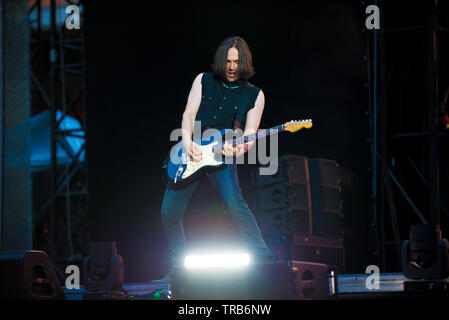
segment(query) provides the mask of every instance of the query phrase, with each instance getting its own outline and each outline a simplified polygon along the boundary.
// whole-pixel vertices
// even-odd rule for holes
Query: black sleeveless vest
[[[197,121],[201,121],[201,127],[202,131],[210,128],[219,129],[233,129],[236,116],[240,108],[244,108],[243,114],[244,114],[240,127],[243,131],[246,120],[246,114],[250,109],[254,107],[260,89],[245,81],[240,81],[237,83],[225,83],[220,79],[211,73],[204,73],[202,79],[202,97],[200,106],[196,118]],[[243,99],[245,93],[249,93],[249,99]]]

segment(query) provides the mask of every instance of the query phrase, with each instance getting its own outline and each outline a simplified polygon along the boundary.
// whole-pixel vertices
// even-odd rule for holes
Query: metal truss
[[[57,20],[57,6],[65,8],[69,5],[82,6],[82,1],[62,1],[50,0],[50,6],[44,8],[41,0],[30,1],[29,15],[37,18],[33,20],[29,20],[31,31],[30,47],[31,53],[30,57],[31,61],[30,80],[32,84],[32,104],[35,114],[48,108],[51,112],[51,162],[49,169],[51,173],[51,195],[44,205],[36,211],[34,223],[35,228],[42,228],[43,223],[46,227],[49,257],[54,261],[65,262],[75,261],[81,259],[86,246],[86,238],[88,234],[86,228],[88,192],[86,151],[87,143],[86,118],[87,103],[86,96],[86,83],[83,17],[82,10],[80,20],[80,29],[67,29],[65,24]],[[69,115],[77,119],[81,124],[81,128],[65,129],[61,126]],[[69,138],[75,138],[82,142],[82,147],[75,152],[68,143]],[[43,20],[43,9],[49,12],[49,19],[44,27]],[[61,161],[58,157],[62,149],[70,160]]]
[[[433,224],[440,225],[442,212],[449,217],[449,213],[440,198],[440,186],[439,141],[445,138],[441,136],[439,126],[442,106],[447,102],[447,94],[442,94],[442,88],[449,88],[449,75],[439,60],[442,50],[448,55],[447,48],[449,29],[439,24],[438,20],[440,7],[435,0],[417,2],[409,5],[423,11],[426,21],[422,25],[392,28],[382,17],[388,14],[392,15],[390,2],[378,0],[373,2],[380,8],[381,18],[381,26],[379,30],[365,31],[367,67],[368,74],[371,157],[372,187],[371,199],[372,203],[372,226],[376,241],[374,256],[383,272],[399,271],[402,241],[408,238],[409,227],[413,224]],[[407,54],[394,52],[392,40],[396,49],[399,43],[405,44],[409,41],[414,41],[413,50]],[[410,83],[408,79],[418,80],[416,73],[423,75],[422,85]],[[408,102],[414,109],[410,109],[410,115],[405,112]],[[423,108],[415,109],[420,102]],[[444,40],[445,47],[439,46]]]

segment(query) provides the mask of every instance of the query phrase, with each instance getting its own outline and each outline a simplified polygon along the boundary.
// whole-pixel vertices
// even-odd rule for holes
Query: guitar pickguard
[[[183,180],[188,178],[196,173],[200,170],[207,167],[215,167],[223,165],[224,162],[222,160],[218,159],[217,155],[212,152],[213,147],[219,143],[215,142],[208,145],[204,145],[200,147],[202,151],[202,160],[197,162],[193,161],[189,159],[186,164],[186,168],[181,176]]]

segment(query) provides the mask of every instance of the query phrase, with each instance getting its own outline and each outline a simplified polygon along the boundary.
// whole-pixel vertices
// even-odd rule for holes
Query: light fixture
[[[425,224],[413,225],[410,230],[410,240],[404,241],[401,254],[402,266],[402,270],[406,278],[413,279],[425,279],[427,280],[448,278],[449,272],[449,242],[441,237],[441,231],[438,225]]]
[[[251,258],[249,254],[244,252],[224,252],[222,253],[212,253],[190,254],[186,256],[184,260],[184,264],[185,268],[190,269],[225,269],[240,268],[248,266],[251,262]]]

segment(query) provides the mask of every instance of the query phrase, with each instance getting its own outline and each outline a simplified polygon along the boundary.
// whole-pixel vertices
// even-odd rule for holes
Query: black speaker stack
[[[342,175],[340,166],[335,160],[327,159],[311,158],[295,155],[285,155],[278,158],[278,169],[274,175],[261,175],[260,167],[252,171],[251,178],[253,186],[253,207],[263,236],[271,250],[280,252],[282,259],[306,261],[328,264],[340,272],[344,272],[345,266],[345,248],[343,239],[344,235],[342,189],[341,185]]]

